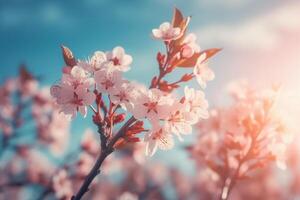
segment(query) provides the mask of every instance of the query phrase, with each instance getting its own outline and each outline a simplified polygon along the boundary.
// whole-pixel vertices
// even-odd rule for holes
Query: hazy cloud
[[[206,27],[202,27],[198,33],[201,39],[209,44],[217,44],[227,46],[232,46],[240,48],[249,49],[257,48],[264,49],[269,49],[275,47],[283,38],[282,32],[291,32],[295,31],[300,30],[300,2],[295,3],[276,8],[264,14],[252,17],[252,18],[244,20],[236,24],[220,24],[210,25]]]

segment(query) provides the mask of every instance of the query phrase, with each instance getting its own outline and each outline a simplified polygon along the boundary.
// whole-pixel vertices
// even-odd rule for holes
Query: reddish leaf
[[[200,55],[204,53],[206,54],[206,58],[204,59],[206,60],[213,56],[217,53],[223,49],[217,48],[211,48],[213,49],[208,49],[201,52],[200,51]]]
[[[72,67],[76,65],[76,61],[75,57],[74,57],[72,52],[69,48],[62,45],[61,48],[62,48],[62,52],[65,63],[67,66],[71,66]]]
[[[205,61],[211,57],[213,56],[220,51],[222,50],[218,48],[212,48],[214,49],[209,49],[202,51],[199,53],[195,53],[192,57],[185,59],[184,59],[180,61],[175,65],[178,67],[182,67],[186,68],[193,67],[196,65],[198,59],[201,55],[205,53],[206,55],[206,57],[204,61]]]
[[[184,18],[180,10],[175,7],[173,16],[172,23],[173,27],[179,27],[179,26],[183,20]]]
[[[186,17],[188,18],[183,19],[179,25],[178,27],[181,29],[181,37],[176,40],[173,40],[170,44],[170,48],[173,49],[173,55],[174,55],[178,52],[179,52],[182,47],[182,43],[184,39],[187,27],[189,23],[190,19],[190,17]]]
[[[176,65],[176,67],[182,67],[186,68],[193,67],[195,66],[200,55],[200,53],[195,53],[194,55],[189,58],[183,59],[179,61]]]

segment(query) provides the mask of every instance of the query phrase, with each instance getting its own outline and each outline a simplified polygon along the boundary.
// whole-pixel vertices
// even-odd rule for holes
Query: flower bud
[[[97,112],[96,114],[92,116],[94,124],[99,125],[97,124],[101,124],[101,118],[99,114]]]
[[[164,55],[159,52],[157,54],[156,60],[157,58],[157,62],[158,62],[160,67],[162,67],[165,61],[165,55]]]
[[[114,124],[120,123],[124,121],[126,116],[126,114],[124,113],[116,115],[115,115],[113,119]]]
[[[182,83],[183,82],[186,82],[192,79],[194,76],[193,74],[184,74],[181,78]]]
[[[74,57],[72,52],[69,48],[62,45],[61,48],[62,48],[62,52],[64,60],[66,65],[72,67],[76,65],[76,61],[75,57]]]

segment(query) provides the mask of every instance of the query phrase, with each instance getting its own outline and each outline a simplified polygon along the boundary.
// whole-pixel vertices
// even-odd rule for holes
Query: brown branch
[[[103,128],[102,126],[98,126],[99,130],[98,129],[101,139],[101,152],[96,162],[90,172],[87,176],[76,195],[71,198],[71,200],[80,200],[85,193],[89,190],[89,187],[93,180],[100,172],[100,168],[103,162],[106,158],[108,156],[114,151],[114,144],[123,136],[126,131],[126,130],[136,119],[133,117],[131,117],[120,129],[117,133],[112,139],[108,145],[107,143],[107,139],[104,135]]]
[[[71,198],[71,200],[80,200],[83,196],[89,189],[89,186],[93,180],[100,172],[99,168],[100,168],[103,162],[108,155],[110,155],[111,152],[105,150],[101,150],[101,152],[95,164],[88,175],[83,183],[80,188],[76,195]]]

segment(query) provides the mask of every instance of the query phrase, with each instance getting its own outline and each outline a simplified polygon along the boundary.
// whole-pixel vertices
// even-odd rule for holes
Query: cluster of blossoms
[[[24,138],[36,137],[38,142],[47,146],[52,153],[60,153],[65,148],[69,133],[69,126],[70,122],[66,121],[64,115],[60,114],[50,94],[48,86],[40,89],[38,84],[38,80],[29,73],[25,66],[21,66],[20,68],[19,77],[8,79],[4,83],[0,88],[0,128],[2,140],[2,148],[6,148],[6,146],[14,146],[14,140],[27,140]],[[36,129],[35,134],[22,135],[23,128],[31,128]],[[32,122],[33,119],[33,122],[31,126],[26,125]],[[32,144],[27,144],[23,142],[25,146]]]
[[[26,102],[30,100],[36,93],[38,84],[36,80],[32,76],[30,73],[28,73],[24,66],[21,66],[19,75],[17,78],[13,78],[6,80],[4,84],[0,88],[0,128],[3,133],[3,137],[7,138],[13,133],[13,129],[22,126],[21,112],[26,108]]]
[[[193,34],[185,34],[190,18],[184,18],[178,10],[176,10],[174,16],[172,24],[165,22],[157,29],[153,29],[153,38],[162,39],[167,48],[166,54],[158,53],[157,58],[159,69],[159,75],[154,77],[149,88],[135,82],[127,80],[123,77],[123,73],[129,70],[132,63],[132,57],[126,53],[122,47],[116,47],[111,51],[107,52],[97,51],[88,60],[84,61],[75,59],[71,51],[67,48],[63,47],[64,58],[67,66],[63,68],[63,75],[60,83],[51,87],[51,92],[62,112],[74,118],[79,111],[85,117],[89,106],[94,112],[93,117],[95,124],[102,127],[103,134],[109,142],[114,136],[114,125],[123,121],[128,116],[134,116],[127,122],[125,127],[128,131],[115,143],[118,145],[125,142],[135,142],[140,140],[135,135],[143,131],[146,132],[144,139],[146,143],[146,155],[153,155],[157,148],[164,149],[169,149],[173,147],[173,134],[182,139],[182,135],[191,133],[193,125],[201,119],[208,118],[208,103],[203,92],[187,86],[184,88],[184,97],[178,97],[174,89],[179,88],[179,84],[190,80],[195,77],[202,88],[205,88],[206,82],[214,78],[214,73],[208,68],[206,63],[207,59],[216,53],[219,49],[213,49],[202,51],[196,42],[196,36]],[[174,71],[178,67],[194,68],[194,72],[183,75],[177,82],[170,83],[162,79],[168,74]],[[146,118],[151,126],[146,130],[143,122]],[[130,125],[134,126],[129,130]]]
[[[206,82],[214,78],[214,74],[207,66],[207,60],[220,50],[212,49],[201,51],[194,34],[186,34],[188,25],[191,17],[184,18],[179,10],[175,9],[172,23],[166,22],[157,29],[153,29],[153,37],[163,41],[166,47],[166,53],[157,53],[157,60],[160,73],[152,79],[150,87],[127,80],[123,77],[123,73],[129,70],[132,63],[132,57],[126,53],[124,49],[119,46],[108,52],[97,51],[87,60],[76,60],[71,50],[66,47],[62,47],[64,60],[66,65],[63,69],[63,75],[59,84],[51,86],[51,94],[55,99],[62,112],[73,119],[79,111],[85,118],[89,106],[93,112],[93,123],[97,125],[101,140],[101,151],[99,159],[94,169],[101,166],[104,159],[116,148],[126,144],[140,141],[138,134],[145,132],[144,137],[146,148],[146,154],[151,156],[159,149],[167,150],[174,147],[173,134],[182,140],[182,135],[192,133],[192,125],[208,117],[208,103],[205,98],[203,91],[185,86],[183,97],[178,97],[175,89],[179,88],[181,83],[188,82],[195,77],[202,88],[206,87]],[[166,75],[171,74],[177,67],[188,68],[194,68],[193,72],[184,74],[178,81],[172,82],[165,80]],[[87,178],[79,192],[73,199],[79,199],[87,191],[87,187],[93,178]],[[120,129],[116,130],[115,125],[123,123]],[[92,170],[90,176],[96,177],[96,171]],[[144,127],[149,124],[149,128]]]
[[[68,143],[69,127],[70,123],[63,114],[60,114],[54,101],[49,92],[49,87],[40,88],[38,79],[33,76],[26,68],[25,66],[21,66],[17,77],[7,79],[0,87],[0,135],[1,139],[0,162],[0,172],[2,175],[0,181],[0,199],[21,199],[16,195],[22,191],[33,185],[38,185],[42,187],[48,187],[55,169],[55,164],[49,158],[50,155],[56,158],[60,157],[65,151]]]
[[[222,194],[222,199],[227,199],[230,191],[238,180],[247,178],[256,169],[260,168],[275,160],[279,168],[286,169],[285,160],[285,153],[288,143],[290,142],[291,136],[284,121],[276,110],[276,100],[278,93],[278,88],[267,89],[258,91],[253,89],[245,82],[230,83],[229,89],[234,102],[231,106],[224,108],[218,108],[211,110],[209,119],[204,123],[200,122],[198,126],[200,133],[197,143],[191,147],[192,154],[202,165],[206,165],[214,175],[216,181],[219,182],[223,189]]]

